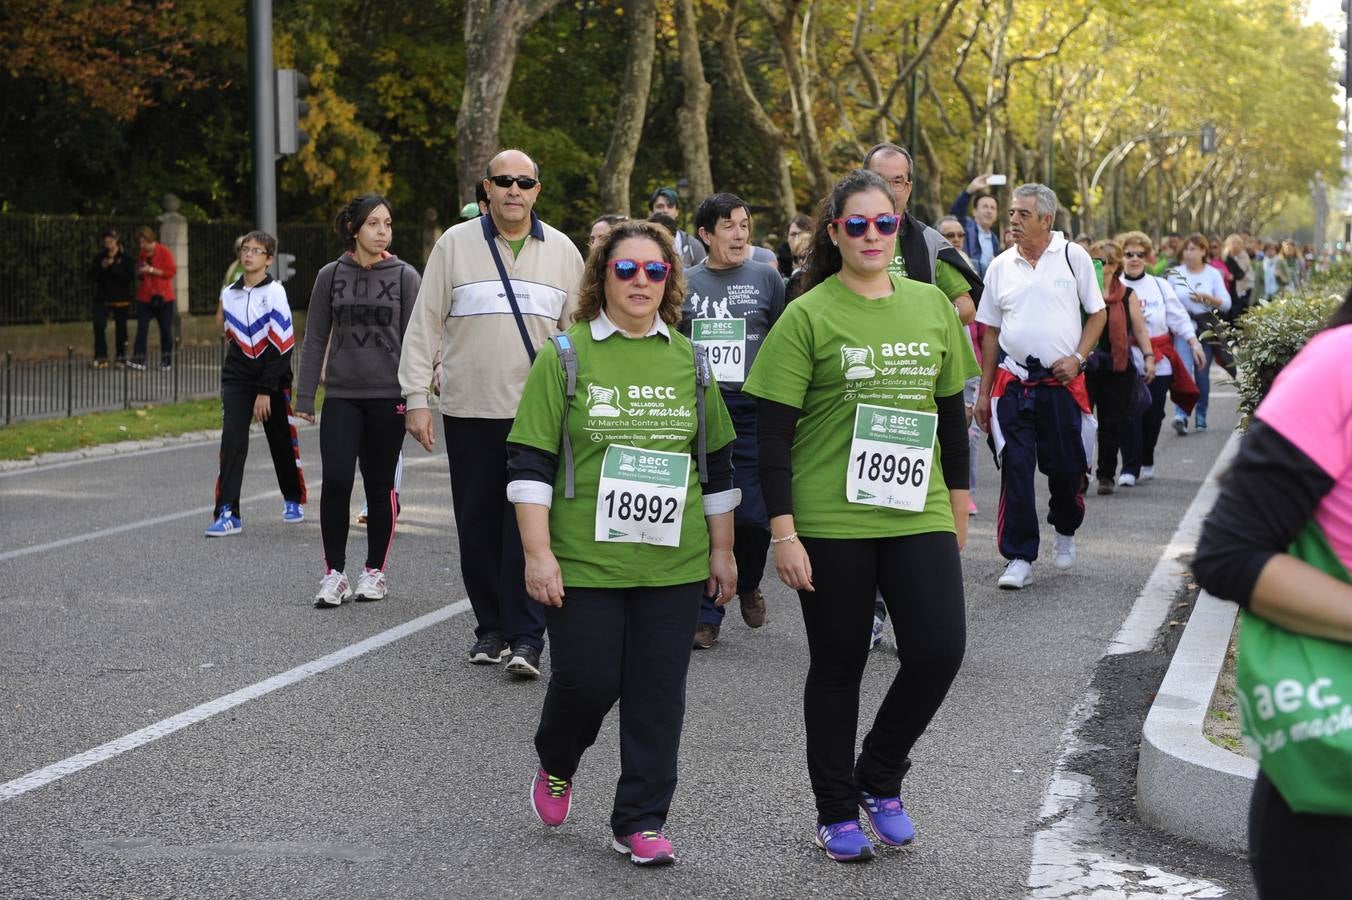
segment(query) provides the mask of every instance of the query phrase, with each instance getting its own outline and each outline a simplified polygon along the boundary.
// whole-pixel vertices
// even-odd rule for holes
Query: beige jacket
[[[536,350],[552,335],[568,327],[577,305],[584,260],[570,239],[532,214],[532,230],[517,258],[488,216],[454,225],[445,232],[432,249],[403,342],[398,378],[408,409],[428,408],[434,365],[439,358],[443,366],[439,407],[443,414],[456,417],[514,419],[531,363],[484,235],[484,222],[492,231],[527,330]]]

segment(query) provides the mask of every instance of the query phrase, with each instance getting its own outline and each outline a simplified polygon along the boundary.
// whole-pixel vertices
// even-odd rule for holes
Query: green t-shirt
[[[965,380],[979,373],[964,329],[946,297],[935,286],[893,277],[894,294],[872,301],[850,291],[834,275],[790,304],[767,338],[744,387],[743,392],[802,409],[792,450],[792,488],[796,531],[804,536],[822,538],[872,538],[954,530],[952,512],[936,446],[923,511],[914,512],[846,502],[846,481],[858,404],[934,413],[937,409],[935,397],[961,393]]]
[[[669,339],[658,334],[635,340],[616,333],[599,342],[593,339],[589,322],[579,322],[567,331],[577,352],[578,378],[568,420],[574,458],[575,498],[565,499],[560,427],[566,398],[564,372],[553,341],[544,344],[530,372],[508,441],[561,455],[549,520],[552,549],[561,569],[565,586],[609,588],[684,584],[708,579],[709,536],[703,512],[695,442],[697,421],[695,375],[691,342],[672,328]],[[679,547],[595,541],[596,510],[603,458],[610,444],[691,454]],[[733,426],[720,392],[713,383],[705,391],[706,447],[711,454],[734,441]]]
[[[954,266],[942,259],[936,259],[934,277],[934,283],[945,295],[951,301],[963,294],[970,293],[971,287],[968,281]],[[890,273],[904,278],[908,278],[904,256],[897,252],[889,266]]]
[[[519,239],[507,241],[512,252],[514,258],[518,257],[520,252],[529,236],[529,234]]]

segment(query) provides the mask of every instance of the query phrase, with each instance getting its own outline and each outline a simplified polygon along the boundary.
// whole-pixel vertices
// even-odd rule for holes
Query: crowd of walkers
[[[1058,197],[1040,183],[1014,187],[1002,231],[995,175],[975,178],[933,229],[909,212],[914,160],[900,145],[876,145],[808,215],[791,220],[779,255],[754,243],[751,206],[732,192],[702,198],[684,231],[678,192],[655,190],[647,220],[604,214],[589,229],[587,254],[533,211],[544,184],[538,164],[522,150],[503,150],[488,163],[479,198],[435,244],[422,275],[392,254],[394,212],[383,196],[354,197],[334,223],[347,250],[316,278],[291,412],[292,323],[284,292],[267,274],[276,239],[255,231],[241,241],[238,278],[222,291],[222,319],[231,343],[223,379],[225,422],[212,537],[240,534],[239,493],[250,417],[265,423],[288,522],[304,520],[305,487],[291,417],[314,422],[320,385],[323,571],[316,607],[383,599],[400,508],[397,476],[405,432],[430,453],[437,443],[433,406],[442,416],[463,580],[477,621],[468,662],[538,679],[548,636],[551,672],[534,739],[540,765],[530,780],[531,807],[547,827],[566,821],[580,763],[618,702],[621,773],[610,818],[611,846],[642,866],[676,861],[665,827],[675,788],[690,653],[715,647],[733,598],[747,627],[762,628],[771,616],[760,584],[768,563],[799,598],[810,657],[803,690],[807,767],[818,811],[812,837],[832,860],[863,861],[913,840],[916,827],[900,796],[912,753],[960,670],[966,641],[961,553],[978,506],[995,505],[1002,590],[1030,586],[1042,539],[1034,479],[1047,476],[1055,569],[1072,569],[1092,471],[1100,496],[1156,478],[1158,439],[1171,400],[1177,436],[1206,430],[1211,364],[1228,365],[1210,339],[1215,322],[1303,279],[1304,267],[1238,233],[1220,243],[1199,234],[1070,240],[1056,228]],[[906,670],[896,674],[856,753],[862,673],[888,617]],[[367,557],[353,580],[347,574],[348,509],[358,467],[366,495]],[[977,497],[976,458],[993,451],[1000,479]]]

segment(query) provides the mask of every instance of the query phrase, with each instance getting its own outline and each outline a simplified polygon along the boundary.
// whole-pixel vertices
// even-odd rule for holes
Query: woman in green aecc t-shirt
[[[878,174],[858,169],[837,184],[818,217],[805,278],[809,290],[788,307],[762,346],[743,391],[758,397],[760,472],[771,523],[776,568],[782,581],[799,592],[811,661],[803,691],[808,764],[818,812],[816,840],[831,858],[841,861],[872,859],[875,849],[860,827],[861,806],[877,839],[891,847],[909,843],[915,831],[898,795],[911,750],[941,703],[960,665],[965,647],[965,612],[959,552],[967,534],[968,450],[962,392],[965,380],[977,372],[959,317],[943,292],[933,285],[888,275],[900,220],[888,185]],[[875,591],[880,591],[893,618],[904,669],[889,689],[856,761],[854,753],[860,685],[867,657]]]
[[[732,480],[733,426],[716,384],[703,387],[707,472],[702,486],[696,442],[699,404],[692,344],[672,326],[679,321],[686,288],[670,236],[658,226],[638,221],[618,224],[591,252],[583,274],[577,320],[564,337],[576,360],[576,386],[569,402],[564,357],[553,341],[543,347],[531,369],[508,442],[509,498],[515,504],[526,558],[525,579],[529,594],[543,605],[552,651],[552,672],[535,738],[540,765],[532,786],[532,805],[544,825],[559,826],[569,811],[573,775],[612,705],[620,701],[621,775],[610,820],[613,847],[639,865],[673,863],[676,854],[662,831],[675,788],[688,662],[703,591],[725,604],[736,590],[732,513],[739,499]],[[570,499],[559,456],[565,417],[576,487]]]

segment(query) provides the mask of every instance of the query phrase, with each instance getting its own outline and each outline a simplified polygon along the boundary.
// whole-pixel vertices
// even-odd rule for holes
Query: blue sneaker
[[[299,523],[304,521],[304,507],[298,502],[288,500],[284,502],[283,518],[284,522],[291,523]]]
[[[877,855],[874,847],[860,827],[858,820],[847,820],[842,822],[817,826],[815,840],[817,846],[823,849],[831,859],[841,862],[869,861]]]
[[[242,523],[239,517],[235,516],[230,506],[226,505],[222,507],[220,514],[216,520],[203,533],[208,537],[222,537],[240,533],[242,529]]]
[[[915,836],[914,826],[899,797],[880,797],[863,791],[861,802],[874,835],[884,844],[895,847],[903,846],[912,842]]]

